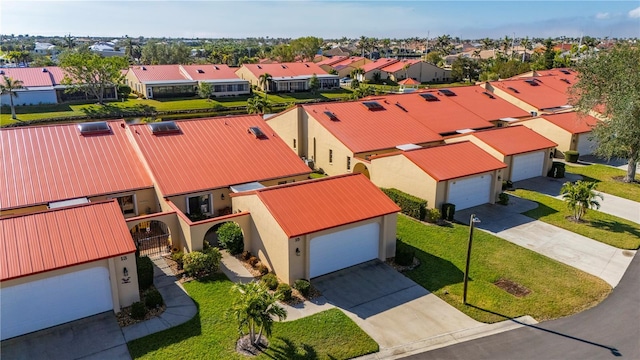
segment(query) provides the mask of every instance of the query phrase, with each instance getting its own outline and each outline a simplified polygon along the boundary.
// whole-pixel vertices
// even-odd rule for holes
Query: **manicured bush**
[[[197,276],[209,274],[218,271],[221,255],[216,248],[212,248],[206,253],[195,251],[184,255],[183,262],[183,267],[188,276]]]
[[[427,212],[427,201],[408,194],[396,189],[390,188],[382,188],[381,190],[392,200],[401,208],[401,212],[411,217],[415,218],[419,220],[424,220]]]
[[[253,267],[254,267],[259,263],[259,259],[257,257],[253,256],[251,256],[248,261],[249,264]]]
[[[412,264],[415,256],[415,250],[411,248],[404,246],[399,246],[396,250],[395,263],[402,266],[408,266]]]
[[[565,152],[564,153],[565,161],[572,163],[576,163],[578,162],[579,154],[577,151],[569,150]]]
[[[173,252],[171,256],[172,260],[176,262],[179,269],[181,269],[183,268],[183,264],[184,252],[182,251],[175,251],[177,252]]]
[[[144,319],[145,316],[147,312],[147,310],[144,304],[140,302],[134,302],[131,307],[131,316],[136,319]]]
[[[145,298],[145,304],[147,308],[152,309],[156,307],[161,306],[164,302],[162,297],[160,293],[157,289],[154,288],[147,291],[144,296]]]
[[[426,217],[426,221],[430,223],[436,223],[440,218],[441,220],[441,212],[440,210],[436,208],[432,208],[427,211]]]
[[[275,290],[278,286],[278,280],[275,274],[272,273],[264,275],[261,279],[261,282],[271,290]]]
[[[500,193],[498,196],[498,203],[502,205],[507,205],[509,201],[509,197],[508,194],[504,193]]]
[[[294,282],[293,288],[300,292],[303,296],[307,297],[310,291],[310,282],[307,280],[303,279],[299,279]]]
[[[248,251],[243,251],[241,256],[242,260],[246,261],[250,259],[252,256],[250,252]]]
[[[269,273],[269,271],[268,267],[261,263],[257,265],[256,268],[260,273],[261,275],[265,275]]]
[[[240,226],[235,223],[230,222],[224,224],[218,229],[216,233],[218,237],[218,241],[221,247],[228,250],[230,254],[234,255],[239,254],[244,250],[244,238]]]
[[[148,289],[153,283],[153,274],[154,270],[153,267],[153,263],[150,258],[145,256],[136,258],[136,262],[138,277],[139,289],[144,290]]]
[[[287,301],[291,300],[292,296],[292,290],[291,286],[285,283],[279,283],[276,290],[276,295],[280,297],[283,301]]]

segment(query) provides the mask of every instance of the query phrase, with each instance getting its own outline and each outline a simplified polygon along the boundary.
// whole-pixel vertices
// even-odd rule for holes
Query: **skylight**
[[[568,79],[564,78],[561,78],[560,81],[562,81],[568,84],[572,84],[571,83]]]
[[[560,69],[559,71],[564,74],[568,75],[571,74],[568,70],[564,69]]]
[[[539,86],[538,82],[536,82],[536,81],[532,79],[527,79],[529,80],[525,80],[525,82],[532,86]]]
[[[174,121],[162,121],[160,122],[149,123],[148,125],[153,135],[160,135],[180,133],[180,129]]]
[[[519,93],[520,92],[516,89],[512,87],[507,87],[507,89],[515,93]]]
[[[259,65],[257,65],[258,70],[259,69],[261,69],[263,68]]]
[[[439,89],[438,91],[442,94],[449,97],[452,96],[456,96],[456,94],[452,91],[448,89]]]
[[[362,102],[362,103],[368,110],[373,111],[383,110],[385,109],[381,104],[376,101],[364,101],[366,102]]]
[[[203,72],[205,71],[201,69],[197,69],[197,72],[201,74],[205,73]]]
[[[81,135],[87,136],[88,135],[107,134],[111,133],[111,129],[106,122],[84,122],[86,123],[81,123],[77,125],[77,127]]]
[[[423,93],[419,95],[426,100],[430,102],[439,101],[439,99],[434,95],[430,93]]]
[[[214,65],[214,69],[217,70],[219,70],[219,67]]]
[[[495,99],[495,97],[490,93],[485,91],[481,93],[491,99]]]
[[[329,119],[333,121],[337,121],[339,120],[335,114],[333,112],[329,111],[324,111],[324,113]]]
[[[257,127],[251,127],[249,128],[249,132],[253,134],[256,138],[266,138],[266,136],[259,127],[255,126]]]
[[[399,102],[396,102],[395,105],[396,106],[402,110],[402,111],[407,112],[408,112],[408,110],[402,106]]]

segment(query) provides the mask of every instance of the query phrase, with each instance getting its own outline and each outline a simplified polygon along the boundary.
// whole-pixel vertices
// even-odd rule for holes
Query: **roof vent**
[[[86,136],[104,134],[111,134],[111,129],[106,122],[84,122],[86,123],[81,123],[77,125],[77,127],[81,135]]]
[[[324,111],[324,113],[330,120],[335,121],[339,121],[339,120],[335,114],[333,112],[329,111]]]
[[[536,81],[532,79],[527,79],[529,80],[525,80],[525,82],[532,86],[539,86],[538,82],[536,82]]]
[[[364,101],[366,102],[362,102],[362,103],[368,110],[373,111],[385,110],[385,108],[380,104],[376,101]]]
[[[286,66],[282,64],[281,67],[284,69],[288,68]]]
[[[261,65],[257,65],[258,70],[259,69],[262,69]]]
[[[0,70],[0,75],[5,75],[5,74],[4,70]]]
[[[396,106],[402,110],[402,111],[407,112],[408,112],[408,110],[402,106],[399,102],[396,102],[395,105]]]
[[[531,116],[536,117],[538,115],[537,111],[530,111]]]
[[[507,87],[507,89],[515,93],[519,93],[520,92],[516,89],[512,87]]]
[[[219,67],[214,65],[214,69],[217,70],[219,70]]]
[[[419,94],[422,98],[429,102],[439,101],[439,100],[436,96],[431,93],[421,93],[423,94]]]
[[[180,129],[177,124],[173,121],[163,121],[159,122],[149,123],[148,125],[153,135],[158,135],[173,134],[180,133]]]
[[[440,89],[437,91],[444,95],[448,97],[455,96],[457,95],[452,91],[448,89]]]
[[[481,93],[491,99],[495,99],[495,97],[490,93],[485,91]]]
[[[310,66],[309,65],[305,63],[305,65],[304,63],[305,67],[309,68]]]
[[[205,71],[201,69],[197,69],[197,72],[201,74],[205,73],[203,72]]]
[[[257,127],[251,127],[248,129],[250,133],[252,133],[255,137],[260,139],[265,138],[266,138],[266,136],[259,127],[255,126]]]
[[[45,73],[49,72],[48,71],[46,68],[42,68],[42,72]]]
[[[572,73],[565,69],[560,69],[559,71],[564,74],[569,75]]]
[[[145,66],[140,67],[141,70],[146,71],[147,70]]]
[[[561,78],[560,81],[562,81],[568,84],[572,84],[571,83],[568,79],[564,78]]]

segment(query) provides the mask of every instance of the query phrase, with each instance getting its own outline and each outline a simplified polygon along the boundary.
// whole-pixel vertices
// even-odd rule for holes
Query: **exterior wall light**
[[[297,249],[295,251],[297,256],[300,256],[301,254],[301,252],[299,248],[295,248]]]
[[[128,270],[125,266],[123,269],[123,275],[124,277],[128,277],[129,273],[128,274]]]

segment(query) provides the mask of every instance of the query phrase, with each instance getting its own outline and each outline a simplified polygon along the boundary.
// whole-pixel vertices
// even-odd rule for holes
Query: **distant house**
[[[372,62],[364,64],[362,67],[364,74],[358,76],[360,81],[367,80],[372,81],[375,76],[379,76],[381,80],[388,79],[397,82],[406,78],[411,78],[421,83],[426,82],[447,82],[450,78],[450,70],[443,69],[429,63],[415,59],[406,59],[402,60],[389,58],[381,58]]]
[[[332,75],[328,73],[315,63],[311,62],[302,62],[298,63],[282,63],[260,64],[244,64],[235,72],[239,77],[248,81],[253,85],[256,85],[264,91],[275,92],[296,92],[309,90],[309,82],[313,75],[316,75],[320,83],[320,89],[334,89],[339,87],[339,79],[338,75]],[[266,73],[270,75],[271,77],[265,90],[260,82],[260,76]]]
[[[330,57],[340,56],[344,56],[348,57],[351,55],[351,51],[347,48],[342,46],[337,46],[329,50],[323,51],[322,55]]]
[[[249,94],[250,90],[248,81],[240,79],[231,68],[226,65],[146,65],[130,67],[125,78],[128,85],[136,92],[150,99],[157,98],[193,96],[197,93],[199,84],[204,82],[212,85],[212,96],[236,96]]]
[[[54,55],[58,53],[59,52],[56,47],[56,46],[50,43],[42,42],[36,42],[34,47],[33,52],[34,53],[38,55]]]
[[[372,60],[363,57],[351,56],[334,56],[334,57],[327,59],[317,63],[322,69],[328,72],[332,69],[336,71],[339,77],[342,78],[349,76],[353,70],[366,64],[372,62]]]
[[[105,57],[120,56],[125,56],[125,49],[117,47],[114,43],[110,42],[99,42],[90,46],[89,49],[90,50]]]

